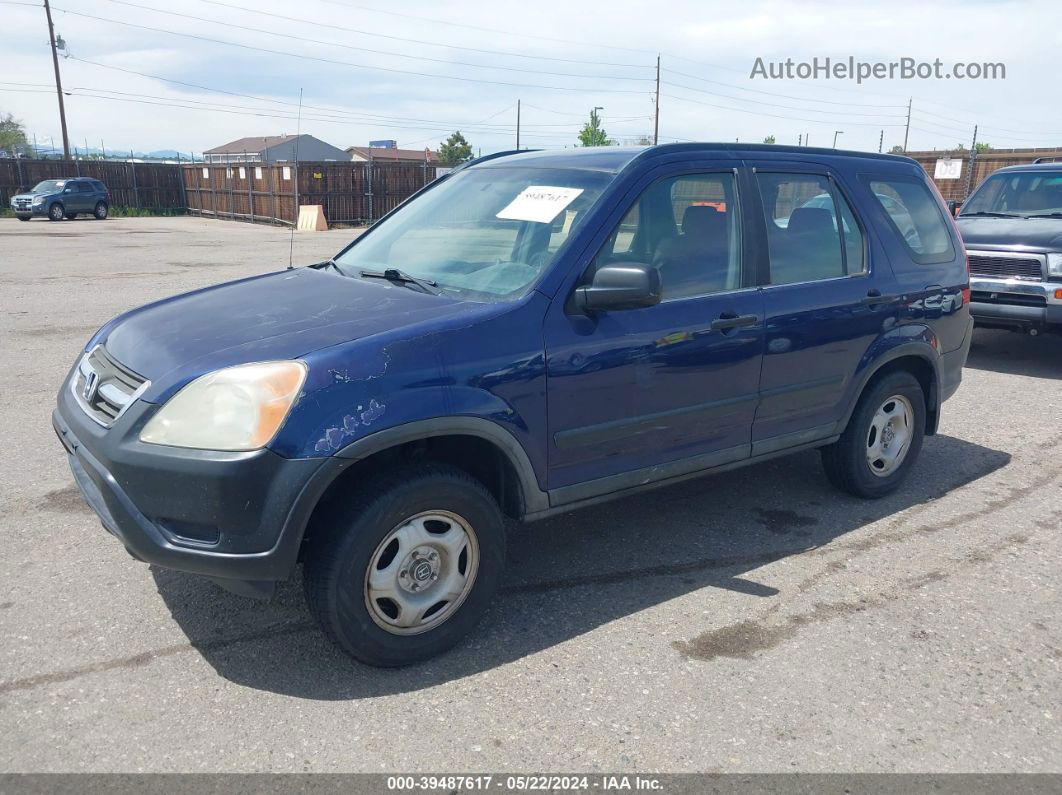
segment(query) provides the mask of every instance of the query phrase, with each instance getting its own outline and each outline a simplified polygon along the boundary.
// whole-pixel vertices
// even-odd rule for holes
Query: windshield
[[[457,173],[402,207],[335,260],[343,273],[356,278],[363,271],[381,272],[391,268],[436,284],[440,291],[475,300],[506,300],[521,296],[554,259],[558,250],[584,219],[613,175],[594,171],[510,167],[473,168]]]
[[[1062,213],[1062,171],[1030,171],[998,174],[989,177],[963,206],[959,217],[984,213],[1029,217]]]
[[[33,188],[31,192],[40,193],[47,193],[56,192],[64,188],[66,181],[64,180],[46,180],[40,182]]]

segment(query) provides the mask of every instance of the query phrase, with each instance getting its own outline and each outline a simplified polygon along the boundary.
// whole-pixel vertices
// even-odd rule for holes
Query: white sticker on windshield
[[[549,223],[575,199],[582,193],[584,189],[546,186],[529,186],[523,191],[508,205],[496,214],[496,218],[543,223]]]

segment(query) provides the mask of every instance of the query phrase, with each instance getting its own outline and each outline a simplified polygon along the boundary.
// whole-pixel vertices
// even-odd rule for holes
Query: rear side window
[[[955,253],[948,224],[933,194],[923,181],[916,178],[900,177],[864,177],[865,182],[890,219],[891,224],[905,244],[914,260],[923,264],[947,261],[954,258]]]
[[[80,192],[90,193],[95,191],[91,183],[86,182],[82,182],[78,185]]]
[[[865,269],[864,243],[862,231],[844,197],[826,176],[810,174],[774,173],[757,172],[756,177],[765,215],[770,259],[770,284],[788,284],[815,281],[862,273]]]

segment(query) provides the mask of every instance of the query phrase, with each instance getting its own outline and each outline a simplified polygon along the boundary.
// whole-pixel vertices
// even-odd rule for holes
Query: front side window
[[[924,182],[918,178],[900,177],[881,178],[869,177],[864,180],[876,199],[885,211],[895,229],[903,240],[916,262],[925,263],[948,260],[954,257],[954,250],[947,220],[934,196]]]
[[[436,283],[442,292],[474,300],[506,300],[521,296],[550,265],[560,249],[585,218],[614,175],[590,170],[513,167],[480,167],[456,173],[422,195],[405,204],[335,260],[346,274],[357,277],[361,271],[401,270],[413,276]]]
[[[964,204],[960,217],[984,215],[1017,216],[1035,217],[1040,216],[1056,216],[1062,213],[1062,171],[1032,171],[1026,172],[995,174],[986,179],[969,200]]]
[[[789,284],[815,281],[862,273],[866,269],[863,234],[847,201],[826,176],[810,174],[757,173],[756,177],[766,221],[770,266],[770,284]]]
[[[664,300],[695,297],[741,287],[741,255],[740,222],[734,176],[732,172],[675,176],[661,180],[648,187],[639,197],[606,241],[595,262],[596,266],[612,263],[635,262],[656,267],[660,274]]]

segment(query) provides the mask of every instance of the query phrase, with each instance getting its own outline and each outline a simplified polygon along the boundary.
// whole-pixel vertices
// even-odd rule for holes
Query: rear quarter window
[[[920,264],[940,263],[954,260],[955,250],[949,225],[934,195],[925,182],[915,177],[866,175],[861,178],[885,213],[893,230],[905,246],[911,259]]]

